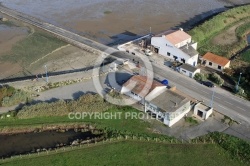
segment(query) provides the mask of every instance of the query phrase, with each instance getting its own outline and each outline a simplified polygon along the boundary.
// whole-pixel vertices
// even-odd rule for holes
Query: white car
[[[145,54],[149,56],[153,54],[151,50],[147,49],[145,52]]]

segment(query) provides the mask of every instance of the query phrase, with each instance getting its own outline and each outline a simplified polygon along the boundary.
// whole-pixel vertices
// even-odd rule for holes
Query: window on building
[[[219,64],[218,67],[218,69],[221,69],[222,68]]]
[[[183,69],[182,72],[186,73],[185,69],[184,71]]]
[[[169,57],[171,55],[168,51],[167,54]]]
[[[177,56],[173,56],[173,57],[175,61],[179,58]]]
[[[209,62],[209,65],[212,66],[212,62]]]

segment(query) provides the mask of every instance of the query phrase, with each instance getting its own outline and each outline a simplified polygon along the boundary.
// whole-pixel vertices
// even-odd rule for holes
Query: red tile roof
[[[221,66],[224,66],[228,64],[228,62],[229,62],[231,61],[227,59],[227,58],[216,55],[212,53],[208,52],[209,53],[206,53],[203,57],[204,60],[208,60],[209,61],[217,64]]]
[[[173,44],[175,45],[191,38],[191,36],[182,30],[178,30],[176,31],[166,35],[165,38]]]
[[[153,81],[151,86],[150,84],[146,85],[147,79],[147,78],[148,77],[144,76],[136,75],[132,77],[125,83],[124,83],[123,87],[129,88],[128,89],[132,92],[136,94],[140,94],[141,97],[144,97],[149,93],[155,88],[159,86],[165,86],[159,82],[158,82],[154,80]],[[145,90],[144,88],[145,86]]]

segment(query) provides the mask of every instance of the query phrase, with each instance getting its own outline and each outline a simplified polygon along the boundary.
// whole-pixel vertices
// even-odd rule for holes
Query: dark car
[[[203,81],[200,83],[206,86],[211,88],[215,86],[214,85],[212,82],[208,81]]]

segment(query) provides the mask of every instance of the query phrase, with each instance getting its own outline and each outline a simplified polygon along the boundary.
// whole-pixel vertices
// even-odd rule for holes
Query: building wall
[[[211,114],[213,113],[213,109],[212,108],[208,111],[207,112],[205,118],[206,119],[208,119]]]
[[[205,120],[208,119],[211,114],[212,114],[213,110],[212,108],[207,111],[202,109],[197,106],[195,106],[194,111],[194,115],[198,115],[198,110],[202,111],[203,112],[203,116],[201,118]]]
[[[188,102],[185,104],[177,110],[175,112],[165,113],[164,120],[164,124],[169,126],[170,127],[176,123],[188,113],[191,109],[191,107],[190,102]]]
[[[218,65],[219,67],[220,65],[216,64],[216,63],[206,60],[203,60],[203,64],[204,62],[205,61],[206,62],[205,65],[206,66],[210,68],[212,68],[218,71],[223,71],[225,69],[230,67],[230,62],[229,62],[224,66],[222,66],[221,67],[221,69],[218,69]],[[211,65],[209,65],[210,62],[213,64]]]
[[[168,40],[165,39],[165,37],[152,37],[151,41],[151,45],[159,49],[158,55],[159,54],[168,58],[173,59],[175,58],[172,56],[176,56],[178,58],[177,61],[182,62],[181,59],[184,59],[185,61],[185,63],[192,65],[195,63],[196,66],[197,64],[198,58],[198,54],[192,58],[188,55],[175,46],[171,44]],[[170,53],[170,56],[167,54]]]
[[[198,69],[194,72],[191,72],[182,68],[180,68],[180,73],[185,75],[189,77],[190,77],[190,73],[191,74],[191,78],[193,78],[194,77],[196,73],[200,73],[200,69]]]
[[[191,38],[188,39],[183,41],[182,42],[175,45],[178,49],[179,48],[187,44],[187,43],[191,43]]]
[[[180,120],[190,111],[191,107],[185,110],[185,111],[181,113],[172,120],[170,120],[164,119],[164,124],[169,126],[170,128],[172,126]]]

